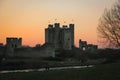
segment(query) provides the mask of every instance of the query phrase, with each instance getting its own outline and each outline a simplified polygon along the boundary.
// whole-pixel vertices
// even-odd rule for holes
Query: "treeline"
[[[110,48],[103,49],[99,49],[94,52],[87,51],[83,51],[76,48],[77,49],[69,50],[71,51],[62,50],[59,55],[58,53],[56,56],[57,57],[62,60],[71,59],[71,60],[75,60],[83,62],[86,62],[88,60],[95,60],[102,59],[106,60],[102,63],[109,63],[116,62],[120,60],[120,49],[108,49]]]

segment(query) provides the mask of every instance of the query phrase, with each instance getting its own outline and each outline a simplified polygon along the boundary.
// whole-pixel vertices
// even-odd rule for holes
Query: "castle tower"
[[[54,25],[50,24],[49,23],[48,28],[45,29],[45,43],[53,43],[54,37],[54,33],[53,26]]]
[[[7,53],[8,56],[14,56],[14,49],[19,48],[23,47],[22,46],[22,38],[18,38],[10,37],[11,38],[6,38],[6,41]]]
[[[18,48],[22,47],[22,38],[14,38],[10,37],[12,38],[6,38],[6,42],[7,48]]]
[[[74,24],[70,24],[69,26],[71,33],[71,42],[73,48],[74,46]]]
[[[54,24],[55,28],[54,26],[55,30],[55,32],[54,37],[55,35],[54,41],[54,45],[56,49],[60,48],[60,43],[59,45],[60,39],[60,23],[56,23]]]
[[[72,48],[72,47],[71,44],[72,46],[71,39],[72,41],[71,37],[71,33],[70,29],[66,26],[64,24],[62,31],[62,45],[63,49],[67,50],[71,50]]]

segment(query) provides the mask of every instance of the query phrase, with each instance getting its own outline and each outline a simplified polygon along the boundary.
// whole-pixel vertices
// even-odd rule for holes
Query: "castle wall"
[[[45,50],[38,51],[32,50],[28,51],[21,51],[13,53],[16,54],[13,56],[20,57],[28,57],[32,58],[39,57],[54,57],[54,55],[55,57],[54,52]]]
[[[16,57],[21,57],[34,58],[47,57],[55,57],[55,51],[53,47],[48,45],[43,48],[41,47],[37,49],[32,48],[18,49],[15,50],[14,55]]]
[[[5,51],[5,47],[4,46],[0,46],[0,57],[2,57],[3,56]]]

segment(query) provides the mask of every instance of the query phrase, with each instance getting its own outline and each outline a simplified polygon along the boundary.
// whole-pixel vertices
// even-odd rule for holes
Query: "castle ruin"
[[[87,41],[82,41],[80,38],[79,43],[79,47],[81,50],[94,52],[95,51],[98,49],[98,45],[91,44],[87,44]]]

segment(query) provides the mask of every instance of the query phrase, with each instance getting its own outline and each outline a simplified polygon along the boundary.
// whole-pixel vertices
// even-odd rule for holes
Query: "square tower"
[[[6,42],[7,48],[13,48],[13,49],[22,47],[22,38],[18,38],[10,37],[8,38],[6,38]]]

